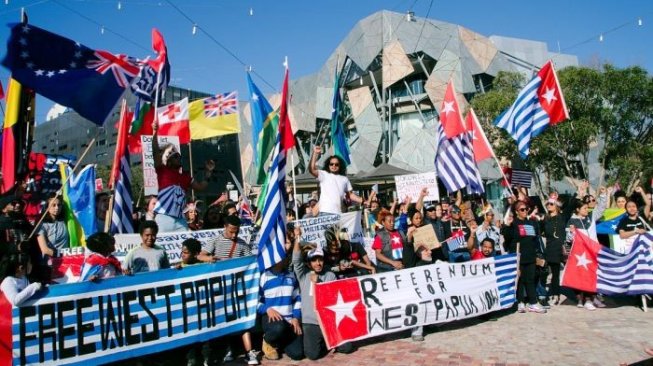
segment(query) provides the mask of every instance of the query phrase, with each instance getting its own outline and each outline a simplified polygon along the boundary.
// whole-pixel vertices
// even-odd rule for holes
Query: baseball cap
[[[427,211],[435,210],[436,209],[435,205],[431,204],[428,204],[428,203],[424,205],[424,209]]]
[[[460,207],[454,204],[450,206],[449,211],[451,213],[460,213],[461,211]]]
[[[323,248],[318,247],[309,251],[307,255],[307,259],[310,260],[316,257],[324,257],[324,253],[322,249]]]
[[[449,197],[447,196],[445,196],[441,198],[441,203],[443,203],[447,204],[451,203],[451,201]]]

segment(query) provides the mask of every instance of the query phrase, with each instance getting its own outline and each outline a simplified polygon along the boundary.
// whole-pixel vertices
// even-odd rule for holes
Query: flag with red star
[[[448,84],[440,111],[439,119],[441,124],[443,127],[446,137],[450,139],[455,137],[465,132],[465,128],[453,84],[454,83],[450,80]]]

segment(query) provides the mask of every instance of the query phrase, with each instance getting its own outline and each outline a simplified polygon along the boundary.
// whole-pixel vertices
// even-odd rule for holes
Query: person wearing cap
[[[446,222],[444,222],[443,228],[445,239],[450,238],[454,232],[462,230],[465,236],[465,241],[469,240],[469,239],[472,234],[472,232],[468,226],[467,226],[462,217],[462,211],[458,205],[452,203],[449,208],[450,219]]]
[[[343,159],[335,155],[326,159],[323,169],[319,170],[317,167],[317,160],[322,151],[320,146],[315,146],[309,165],[309,171],[319,181],[321,192],[319,203],[320,211],[326,213],[339,214],[343,212],[343,198],[357,203],[362,204],[364,199],[353,193],[353,189],[349,180],[346,175],[346,166]]]
[[[562,214],[561,210],[562,204],[557,198],[557,193],[551,193],[545,204],[547,213],[541,224],[542,234],[546,241],[546,245],[544,257],[552,275],[550,284],[545,303],[548,303],[551,298],[556,306],[560,303],[560,274],[561,264],[565,258],[563,252],[566,236],[566,228],[567,218]]]
[[[208,186],[208,180],[216,166],[212,159],[205,162],[205,170],[204,181],[200,182],[195,181],[188,172],[182,172],[181,155],[174,145],[170,144],[161,149],[158,143],[158,124],[156,121],[153,126],[152,148],[153,152],[159,192],[158,193],[158,200],[155,207],[156,216],[155,220],[159,226],[160,232],[185,231],[189,229],[183,215],[183,210],[185,206],[186,191],[192,189],[200,191],[205,190]]]
[[[300,244],[301,231],[298,228],[294,239],[292,257],[292,265],[300,287],[300,292],[302,297],[301,304],[303,343],[305,357],[311,360],[316,360],[325,356],[328,351],[326,345],[317,317],[314,306],[315,302],[313,284],[333,281],[337,279],[335,274],[327,269],[324,264],[324,253],[322,248],[313,244],[302,246]],[[353,351],[352,345],[349,343],[336,347],[336,351],[344,353],[349,353]]]

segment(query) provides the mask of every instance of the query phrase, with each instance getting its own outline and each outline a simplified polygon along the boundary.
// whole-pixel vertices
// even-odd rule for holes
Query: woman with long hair
[[[553,196],[547,200],[545,205],[547,213],[541,225],[542,230],[542,234],[546,241],[546,247],[544,253],[544,257],[552,275],[546,302],[551,299],[556,306],[560,303],[560,274],[561,264],[564,258],[563,253],[566,236],[566,227],[567,219],[561,214],[561,203]]]
[[[41,255],[41,260],[34,267],[34,276],[42,279],[44,283],[48,283],[51,279],[51,268],[48,264],[50,258],[58,255],[62,249],[70,248],[68,228],[65,222],[65,210],[61,196],[52,196],[47,201],[47,211],[42,223],[38,229],[37,240]]]

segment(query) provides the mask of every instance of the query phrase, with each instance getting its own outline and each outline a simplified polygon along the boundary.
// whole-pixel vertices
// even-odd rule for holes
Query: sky
[[[551,0],[544,2],[526,2],[522,0],[469,0],[463,1],[419,0],[300,0],[237,0],[233,1],[209,0],[6,0],[0,3],[0,19],[3,24],[19,21],[21,7],[25,8],[32,24],[75,40],[89,47],[141,58],[155,55],[151,49],[151,28],[158,28],[164,36],[168,49],[173,85],[211,93],[238,90],[241,100],[247,97],[246,68],[251,66],[256,73],[254,81],[266,94],[281,90],[284,57],[288,57],[291,79],[317,72],[332,52],[360,20],[380,10],[388,10],[404,13],[410,10],[417,16],[458,24],[486,36],[496,35],[534,40],[545,42],[550,50],[577,55],[582,66],[610,62],[618,67],[641,66],[653,75],[653,1],[645,0],[608,1],[604,0]],[[43,121],[52,102],[41,98],[37,102],[37,123]],[[0,40],[8,40],[9,27],[0,25]],[[0,66],[0,78],[5,86],[10,72]],[[0,56],[4,57],[6,49],[1,47]]]

